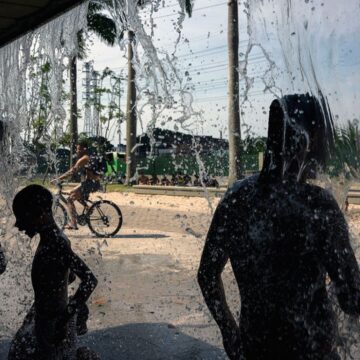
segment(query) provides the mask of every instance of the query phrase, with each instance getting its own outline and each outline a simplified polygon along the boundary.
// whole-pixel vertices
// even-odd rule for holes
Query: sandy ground
[[[110,239],[94,238],[88,228],[84,226],[77,231],[66,231],[76,252],[83,257],[98,278],[99,284],[90,301],[91,317],[89,323],[90,333],[105,329],[128,326],[136,324],[164,324],[171,329],[176,329],[176,333],[196,339],[216,348],[221,348],[221,339],[217,328],[204,303],[196,281],[196,274],[204,241],[212,216],[211,210],[216,208],[219,199],[192,198],[165,196],[141,195],[127,193],[94,194],[113,201],[120,206],[125,221],[118,235]],[[19,263],[9,264],[9,268],[2,278],[2,286],[6,294],[6,301],[0,302],[0,337],[5,338],[11,336],[20,324],[31,301],[31,285],[28,278],[24,281],[29,274],[32,253],[36,246],[36,240],[30,249],[19,249],[26,255],[22,262],[24,269],[20,275],[17,271]],[[236,315],[240,307],[238,294],[230,268],[226,267],[223,277],[231,308]],[[347,217],[355,245],[360,237],[360,207],[350,206]]]
[[[207,200],[200,198],[193,198],[112,193],[100,196],[106,199],[110,199],[119,205],[123,213],[124,221],[122,229],[114,239],[95,239],[89,236],[89,230],[85,227],[79,232],[69,232],[74,250],[85,256],[87,251],[95,254],[87,261],[98,275],[100,283],[91,301],[92,318],[89,325],[94,329],[132,323],[168,323],[183,333],[201,339],[214,345],[220,346],[219,334],[206,308],[196,281],[197,270],[205,237],[211,221],[211,209],[216,208],[218,199]],[[224,276],[230,278],[230,273]],[[102,256],[97,255],[100,251]]]

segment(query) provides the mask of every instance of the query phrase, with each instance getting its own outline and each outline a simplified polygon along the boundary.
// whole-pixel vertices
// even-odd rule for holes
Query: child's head
[[[76,153],[78,157],[80,157],[87,153],[88,149],[88,147],[86,139],[81,139],[77,142],[76,147]]]
[[[309,177],[314,177],[317,170],[325,167],[328,156],[333,146],[334,127],[333,126],[332,117],[325,98],[320,93],[318,98],[308,94],[295,94],[284,96],[283,98],[274,100],[270,107],[267,149],[265,153],[265,158],[262,173],[268,175],[272,174],[279,178],[295,177],[299,180],[305,180]]]
[[[21,231],[25,231],[28,236],[33,237],[38,231],[41,226],[52,220],[52,213],[53,197],[50,191],[39,185],[29,185],[17,193],[13,201],[13,211],[16,218],[15,226]]]

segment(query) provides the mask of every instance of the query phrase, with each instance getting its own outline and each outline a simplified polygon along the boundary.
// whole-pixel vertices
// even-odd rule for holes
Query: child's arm
[[[360,316],[360,272],[354,252],[350,243],[350,238],[347,224],[343,214],[337,204],[335,200],[329,197],[328,201],[324,205],[325,213],[318,216],[326,219],[322,224],[321,235],[318,242],[319,246],[319,257],[324,265],[331,279],[335,283],[336,289],[336,293],[341,307],[344,312],[351,315]]]
[[[75,165],[68,170],[68,171],[63,174],[58,178],[52,181],[57,180],[61,181],[77,172],[78,171],[86,165],[87,165],[89,161],[89,157],[86,155],[85,155],[79,159],[75,164]]]
[[[68,312],[70,316],[75,313],[78,307],[86,302],[97,285],[98,281],[92,272],[81,258],[74,253],[70,248],[69,250],[70,271],[80,278],[81,282],[75,294],[71,299],[68,306]]]

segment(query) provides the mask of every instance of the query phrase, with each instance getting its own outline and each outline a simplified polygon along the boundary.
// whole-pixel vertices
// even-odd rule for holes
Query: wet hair
[[[52,212],[53,198],[51,192],[42,186],[34,184],[26,187],[17,193],[13,201],[13,211],[16,217],[23,216],[30,213],[35,216],[37,216],[45,212],[50,213]]]
[[[88,148],[88,144],[86,139],[79,139],[77,143],[77,145],[78,145],[83,148],[86,149]]]
[[[264,165],[261,174],[262,177],[269,177],[284,178],[291,176],[304,179],[308,177],[314,177],[319,168],[325,169],[327,161],[333,149],[334,143],[334,129],[332,117],[327,101],[321,94],[317,97],[307,94],[302,94],[288,95],[273,101],[270,107],[268,135],[267,148],[265,154]]]

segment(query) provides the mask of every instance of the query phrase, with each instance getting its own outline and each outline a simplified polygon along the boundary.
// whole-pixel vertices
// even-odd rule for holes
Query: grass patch
[[[45,180],[44,184],[42,178],[35,178],[31,179],[24,177],[19,180],[20,185],[23,186],[33,185],[34,184],[43,186],[47,188],[51,185],[49,180]]]
[[[31,179],[23,178],[20,181],[21,186],[26,186],[34,184],[41,185],[47,188],[53,190],[57,188],[47,180],[46,180],[44,184],[42,178],[35,178]],[[111,184],[107,183],[109,184],[106,184],[106,191],[109,192],[131,192],[133,191],[131,186],[120,184],[115,183]],[[76,185],[80,184],[80,182],[78,183],[73,183],[71,182],[68,186],[68,182],[63,182],[64,187]],[[105,186],[105,183],[102,182],[102,185]]]
[[[106,192],[129,192],[133,191],[131,186],[129,186],[121,184],[107,184],[106,187]]]

